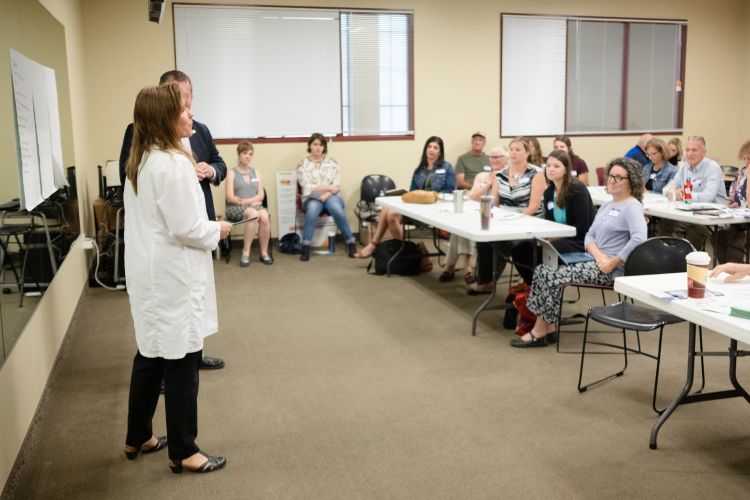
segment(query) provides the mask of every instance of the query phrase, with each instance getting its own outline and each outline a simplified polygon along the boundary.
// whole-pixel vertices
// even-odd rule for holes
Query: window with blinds
[[[503,136],[567,134],[571,135],[681,131],[684,81],[684,46],[686,38],[686,23],[673,21],[608,19],[522,15],[502,15],[502,63],[501,132]]]
[[[193,112],[196,120],[209,123],[216,139],[308,137],[314,131],[331,136],[413,136],[412,35],[412,14],[405,12],[174,4],[176,67],[190,76],[194,87]]]

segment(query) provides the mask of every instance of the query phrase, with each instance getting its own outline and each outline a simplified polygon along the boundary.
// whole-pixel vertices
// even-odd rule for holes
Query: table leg
[[[497,280],[499,279],[498,266],[498,253],[495,247],[495,242],[491,242],[492,250],[492,283],[491,281],[492,291],[488,297],[478,308],[473,315],[472,326],[472,336],[476,336],[476,327],[479,315],[484,311],[495,298],[497,290]]]
[[[658,418],[651,430],[649,447],[653,450],[657,449],[657,436],[661,427],[675,410],[682,402],[691,390],[694,379],[695,346],[696,330],[696,324],[690,323],[689,327],[688,356],[687,375],[685,384],[681,392],[677,397],[664,411]]]
[[[730,360],[729,365],[729,374],[731,383],[740,396],[750,403],[750,396],[744,388],[738,383],[736,375],[736,367],[738,354],[737,347],[737,342],[735,339],[731,339],[729,353]]]

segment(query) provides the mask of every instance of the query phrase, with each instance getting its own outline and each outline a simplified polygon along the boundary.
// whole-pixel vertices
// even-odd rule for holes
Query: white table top
[[[686,273],[618,277],[615,281],[614,290],[652,307],[656,308],[750,345],[750,320],[729,316],[727,311],[730,304],[747,306],[750,302],[750,277],[735,283],[728,284],[723,282],[723,278],[709,278],[707,288],[725,295],[720,297],[708,297],[704,299],[676,299],[669,301],[661,297],[665,291],[686,290],[687,284]]]
[[[482,230],[478,201],[464,200],[462,213],[454,213],[452,201],[440,201],[430,205],[405,203],[399,196],[380,197],[375,200],[377,204],[406,216],[476,242],[504,241],[522,239],[560,237],[568,237],[575,236],[576,231],[575,227],[557,223],[539,218],[520,214],[509,210],[496,207],[492,208],[492,216],[489,230]]]
[[[648,191],[644,193],[644,212],[647,216],[651,216],[699,225],[713,226],[720,225],[750,223],[750,218],[740,215],[736,215],[735,211],[727,210],[731,217],[713,217],[701,215],[697,215],[689,211],[681,210],[674,208],[676,204],[682,202],[669,202],[664,195]],[[600,206],[612,200],[612,196],[605,192],[605,186],[589,186],[589,191],[595,205]],[[726,209],[726,205],[711,203],[705,203],[701,202],[701,204],[715,208],[721,208]]]

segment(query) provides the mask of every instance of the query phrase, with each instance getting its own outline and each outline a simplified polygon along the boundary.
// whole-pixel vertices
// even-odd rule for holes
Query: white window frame
[[[244,139],[272,142],[296,141],[315,132],[345,140],[394,139],[414,139],[413,57],[413,12],[400,10],[270,7],[232,5],[174,4],[173,8],[176,68],[190,75],[194,87],[193,110],[195,119],[209,124],[218,143],[229,143]],[[349,48],[342,24],[342,16],[367,22],[369,16],[378,16],[381,24],[387,19],[390,24],[360,39],[359,51]],[[365,68],[374,65],[378,78],[370,79],[342,74],[350,67]],[[280,30],[286,37],[268,36],[269,31]],[[397,37],[397,49],[389,48],[388,42]],[[378,57],[358,63],[356,57],[369,58],[371,53]],[[342,58],[352,52],[352,65]],[[248,28],[255,32],[248,36]]]
[[[522,135],[549,136],[566,134],[571,136],[592,135],[624,135],[650,132],[681,133],[683,125],[687,20],[668,20],[517,14],[502,14],[500,19],[502,48],[501,53],[501,103],[500,124],[501,136],[518,136]],[[568,94],[568,31],[569,21],[623,23],[628,31],[633,24],[666,24],[679,26],[679,35],[675,49],[679,59],[673,84],[675,89],[675,101],[673,127],[646,130],[628,126],[628,105],[627,85],[621,85],[618,105],[622,110],[617,128],[602,130],[581,130],[569,129],[567,115],[571,105]],[[623,72],[627,77],[628,63],[628,47],[626,43],[623,50]]]

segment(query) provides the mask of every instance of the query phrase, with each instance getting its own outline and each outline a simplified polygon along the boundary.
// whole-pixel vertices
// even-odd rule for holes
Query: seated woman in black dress
[[[555,150],[550,153],[546,163],[545,175],[548,181],[548,186],[543,195],[543,211],[545,219],[576,227],[576,233],[574,237],[549,239],[554,247],[561,253],[585,251],[584,242],[585,235],[593,222],[596,212],[591,197],[587,188],[583,183],[572,176],[572,162],[568,154],[561,150]],[[513,248],[512,256],[518,270],[526,284],[531,284],[533,274],[534,252],[536,248],[536,240],[525,240]]]

